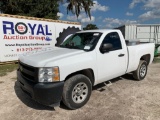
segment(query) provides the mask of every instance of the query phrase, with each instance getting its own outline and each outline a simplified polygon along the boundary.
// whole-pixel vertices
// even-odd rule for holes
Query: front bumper
[[[60,102],[62,98],[62,94],[63,90],[64,82],[47,83],[35,83],[24,79],[21,75],[20,71],[18,69],[17,72],[17,80],[20,84],[21,89],[28,95],[33,99],[38,102],[44,105],[50,106],[54,106],[56,104],[60,103]]]

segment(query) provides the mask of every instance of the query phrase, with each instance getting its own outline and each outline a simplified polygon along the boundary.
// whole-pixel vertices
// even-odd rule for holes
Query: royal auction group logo
[[[40,40],[44,41],[42,40],[51,41],[52,39],[52,32],[49,28],[48,25],[36,24],[20,22],[16,23],[9,21],[2,21],[3,27],[4,40]]]

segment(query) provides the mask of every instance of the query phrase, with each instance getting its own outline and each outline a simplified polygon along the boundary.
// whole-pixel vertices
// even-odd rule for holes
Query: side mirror
[[[107,44],[103,44],[101,47],[100,51],[103,53],[109,52],[113,47],[113,45],[109,43]]]

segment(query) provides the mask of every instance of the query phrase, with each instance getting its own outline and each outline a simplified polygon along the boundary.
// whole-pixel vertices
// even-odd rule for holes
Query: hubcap
[[[147,69],[145,65],[142,65],[140,69],[140,76],[143,77],[145,76],[146,72]]]
[[[73,89],[72,94],[72,100],[76,103],[82,103],[86,98],[88,94],[88,89],[87,85],[83,82],[79,83],[76,85],[75,86]]]

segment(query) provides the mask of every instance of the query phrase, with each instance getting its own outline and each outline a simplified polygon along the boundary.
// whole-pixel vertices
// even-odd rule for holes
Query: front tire
[[[85,105],[88,101],[90,97],[92,90],[92,84],[89,78],[81,74],[80,74],[73,76],[66,81],[64,85],[62,100],[63,102],[68,108],[73,109],[77,109]]]
[[[142,60],[141,60],[138,67],[136,71],[133,72],[133,76],[135,79],[139,81],[144,79],[146,77],[147,71],[148,66],[146,61]]]

